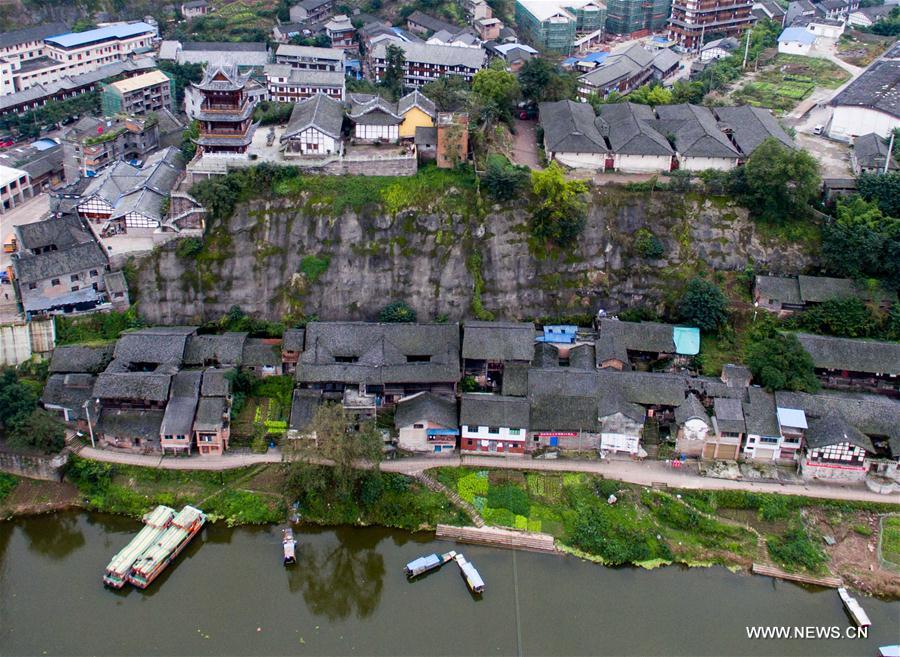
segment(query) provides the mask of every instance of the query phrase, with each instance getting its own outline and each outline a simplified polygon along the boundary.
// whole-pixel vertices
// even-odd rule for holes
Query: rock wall
[[[30,455],[0,450],[0,471],[23,477],[53,481],[62,481],[65,468],[68,461],[68,451],[57,455]]]
[[[420,319],[443,317],[454,320],[472,316],[479,303],[497,318],[527,318],[559,314],[592,313],[599,307],[613,310],[638,304],[659,304],[700,270],[742,270],[751,262],[760,270],[795,273],[810,267],[809,245],[767,241],[743,210],[720,199],[666,192],[630,192],[607,186],[593,192],[585,231],[574,249],[548,254],[542,246],[529,245],[528,209],[523,203],[472,210],[470,202],[454,211],[453,197],[442,199],[443,212],[410,208],[391,216],[374,204],[335,216],[308,199],[270,198],[239,205],[230,219],[209,229],[202,256],[187,260],[177,257],[173,243],[162,247],[140,263],[137,280],[139,311],[148,321],[171,324],[192,323],[219,318],[234,304],[256,317],[272,320],[313,316],[323,319],[371,319],[392,299],[404,299],[418,311]],[[664,242],[665,255],[656,261],[642,258],[633,250],[634,232],[643,227],[649,229]]]

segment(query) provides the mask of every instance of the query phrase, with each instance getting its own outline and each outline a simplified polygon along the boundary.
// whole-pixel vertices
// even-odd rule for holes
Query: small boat
[[[169,526],[163,533],[156,542],[144,551],[134,564],[127,578],[128,582],[141,589],[146,589],[180,553],[202,528],[206,521],[206,516],[202,511],[191,506],[185,506],[174,518]]]
[[[455,559],[460,569],[461,574],[471,592],[475,594],[482,594],[485,588],[484,582],[472,563],[468,562],[462,554],[456,554]]]
[[[858,627],[867,627],[871,626],[871,622],[866,613],[858,601],[850,595],[849,591],[843,587],[836,589],[847,612]]]
[[[295,550],[296,542],[294,538],[293,531],[290,527],[283,529],[283,563],[285,566],[297,563],[296,562]]]
[[[408,563],[404,570],[405,573],[408,578],[413,578],[441,567],[456,557],[456,551],[451,551],[441,555],[433,554],[418,558]]]
[[[129,573],[133,565],[148,547],[156,543],[166,530],[177,513],[171,508],[160,504],[151,512],[144,515],[143,520],[145,525],[135,537],[121,550],[110,561],[103,576],[103,582],[106,586],[120,590],[125,584]]]
[[[878,657],[900,657],[900,644],[893,645],[883,646],[878,648]]]

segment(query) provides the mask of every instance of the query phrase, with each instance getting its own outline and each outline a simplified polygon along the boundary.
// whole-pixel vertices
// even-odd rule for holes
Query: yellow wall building
[[[415,137],[416,127],[433,127],[436,114],[434,103],[418,91],[413,92],[401,98],[398,103],[398,114],[404,118],[399,128],[399,137],[411,139]]]

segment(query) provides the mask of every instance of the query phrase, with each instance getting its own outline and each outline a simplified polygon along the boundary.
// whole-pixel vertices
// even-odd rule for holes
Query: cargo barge
[[[411,579],[441,567],[456,557],[456,551],[451,551],[441,555],[433,554],[418,558],[408,563],[404,570],[407,577]]]
[[[484,592],[485,584],[479,573],[471,562],[468,562],[462,554],[458,554],[454,557],[459,567],[461,575],[470,591],[476,595],[480,595]]]
[[[146,589],[180,553],[202,528],[206,521],[206,516],[202,511],[191,506],[185,506],[172,520],[169,526],[154,544],[147,548],[134,563],[126,580],[137,588]]]
[[[121,550],[115,555],[109,563],[102,578],[105,585],[120,590],[126,582],[133,565],[148,548],[156,543],[165,532],[176,514],[175,510],[161,504],[142,518],[145,525],[135,537]]]

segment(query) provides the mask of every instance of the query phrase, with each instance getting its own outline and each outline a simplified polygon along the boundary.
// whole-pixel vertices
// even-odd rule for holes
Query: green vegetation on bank
[[[132,307],[123,312],[115,311],[70,317],[55,315],[54,320],[57,345],[84,344],[103,342],[108,342],[116,339],[124,330],[139,328],[143,325],[137,314],[136,308]]]
[[[828,557],[822,548],[821,530],[815,513],[839,527],[858,514],[891,510],[891,504],[858,503],[736,491],[659,491],[584,474],[523,472],[442,467],[432,471],[439,480],[474,506],[489,524],[548,533],[580,554],[609,564],[714,563],[735,567],[770,560],[788,570],[824,573]],[[615,503],[609,504],[610,496],[615,496]]]
[[[9,496],[18,484],[18,478],[10,474],[4,472],[0,472],[0,503],[3,503]]]
[[[881,539],[881,555],[883,560],[887,562],[896,569],[900,570],[900,516],[896,515],[883,518],[883,531]]]
[[[30,367],[22,366],[18,370],[8,367],[0,369],[0,434],[8,446],[18,450],[35,451],[47,453],[58,453],[64,446],[65,437],[63,425],[54,417],[37,405],[46,379],[47,367],[33,367],[39,373],[37,379],[30,375]]]

